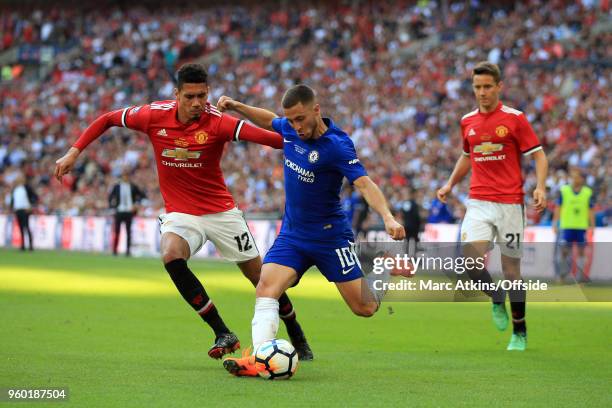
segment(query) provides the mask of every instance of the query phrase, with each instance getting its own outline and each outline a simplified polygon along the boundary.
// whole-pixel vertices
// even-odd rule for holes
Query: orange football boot
[[[227,358],[223,361],[223,365],[226,370],[234,376],[238,376],[257,377],[259,372],[263,369],[263,366],[255,362],[255,357],[252,353],[252,349],[253,348],[249,347],[244,350],[241,358],[232,358],[234,357]]]

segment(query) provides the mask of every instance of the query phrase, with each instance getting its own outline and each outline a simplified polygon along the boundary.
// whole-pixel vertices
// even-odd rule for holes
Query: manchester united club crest
[[[175,145],[184,148],[189,146],[189,142],[183,138],[178,138],[174,140]]]
[[[310,152],[308,158],[309,162],[314,164],[315,163],[319,160],[319,155],[318,151],[314,150]]]
[[[506,137],[509,132],[508,128],[506,126],[500,125],[501,126],[497,126],[495,130],[497,136],[502,137]]]
[[[199,131],[195,133],[194,137],[197,144],[205,144],[208,138],[208,133],[204,131]]]

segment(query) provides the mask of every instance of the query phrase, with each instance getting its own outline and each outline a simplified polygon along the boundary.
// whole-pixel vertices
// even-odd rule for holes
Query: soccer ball
[[[291,343],[286,340],[280,339],[274,339],[265,342],[258,346],[254,353],[255,357],[255,362],[260,366],[259,375],[264,378],[272,380],[283,379],[289,379],[296,371],[298,363],[298,359],[297,352]]]

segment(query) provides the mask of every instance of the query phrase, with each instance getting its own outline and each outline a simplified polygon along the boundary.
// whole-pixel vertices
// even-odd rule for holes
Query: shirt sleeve
[[[101,115],[88,126],[73,145],[75,147],[82,151],[84,149],[101,135],[109,128],[115,126],[121,126],[136,130],[141,131],[146,133],[150,117],[150,110],[147,105],[143,107],[130,107],[109,112]]]
[[[462,123],[461,126],[461,133],[462,143],[463,147],[462,154],[466,156],[470,156],[470,148],[468,140],[465,136],[464,131],[464,127]]]
[[[124,127],[142,132],[147,133],[149,126],[151,118],[151,110],[150,105],[144,105],[142,106],[134,106],[126,108],[122,111],[121,121],[121,125]]]
[[[336,164],[341,173],[352,183],[358,178],[367,175],[367,172],[361,163],[358,157],[352,140],[348,137],[343,137],[337,145],[337,157]]]
[[[217,130],[222,139],[226,141],[235,141],[233,142],[244,141],[253,142],[258,144],[270,146],[277,149],[283,149],[283,142],[282,137],[278,134],[255,126],[240,119],[238,119],[230,115],[223,113]]]
[[[519,148],[524,156],[529,155],[537,151],[543,149],[533,129],[527,120],[526,116],[523,113],[517,116],[518,123],[516,135],[518,139]]]
[[[284,118],[278,117],[272,120],[272,126],[274,130],[278,133],[282,135],[282,131],[283,123]]]
[[[241,130],[245,123],[245,121],[225,113],[222,113],[217,130],[218,133],[221,138],[226,141],[240,141],[240,136]]]

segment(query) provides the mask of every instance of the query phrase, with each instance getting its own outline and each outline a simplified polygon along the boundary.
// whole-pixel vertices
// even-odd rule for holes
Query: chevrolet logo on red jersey
[[[487,155],[503,150],[503,144],[496,144],[489,142],[484,142],[480,144],[476,146],[475,146],[473,151],[476,153],[480,153],[483,155]]]
[[[174,149],[164,149],[162,153],[162,157],[173,158],[178,161],[186,161],[190,159],[199,159],[201,152],[197,151],[190,151],[184,148],[176,148]]]

